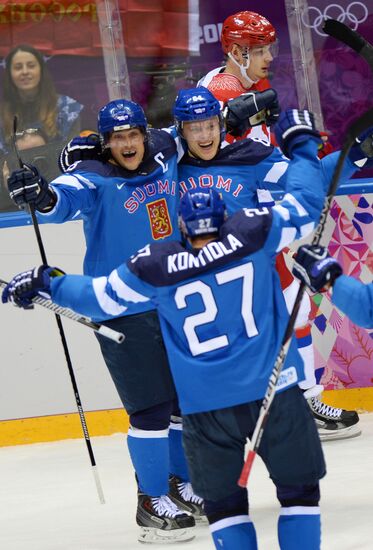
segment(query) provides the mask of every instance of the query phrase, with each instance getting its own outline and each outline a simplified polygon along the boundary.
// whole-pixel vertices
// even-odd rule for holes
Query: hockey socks
[[[133,465],[137,475],[140,491],[149,496],[155,497],[168,494],[169,486],[168,482],[169,476],[169,450],[168,429],[151,431],[130,427],[128,432],[127,441],[128,447]]]
[[[239,549],[252,550],[257,550],[257,542],[255,528],[248,515],[243,515],[239,516],[228,517],[211,524],[210,525],[210,531],[212,535],[216,549],[221,550],[235,550]]]
[[[176,476],[185,482],[189,481],[189,477],[185,455],[182,443],[182,422],[176,422],[172,421],[170,425],[169,436],[170,467],[170,473]]]
[[[319,550],[321,543],[321,533],[320,510],[317,506],[297,506],[293,507],[282,508],[278,523],[278,537],[281,550]]]

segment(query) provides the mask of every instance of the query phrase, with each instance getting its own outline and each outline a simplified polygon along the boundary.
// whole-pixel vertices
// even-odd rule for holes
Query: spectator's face
[[[12,59],[10,71],[12,80],[14,84],[21,94],[23,93],[27,95],[29,93],[37,90],[41,76],[41,68],[37,59],[33,54],[23,51],[17,51]]]
[[[194,121],[184,122],[182,127],[183,135],[187,143],[189,153],[193,156],[205,160],[212,160],[216,155],[220,146],[220,125],[218,116],[202,121]]]
[[[144,139],[144,135],[139,128],[130,128],[130,129],[113,132],[107,145],[111,150],[112,156],[116,163],[128,170],[136,170],[142,161],[145,153]]]
[[[17,139],[17,146],[20,151],[28,149],[42,146],[46,144],[45,139],[40,134],[34,133],[36,134],[24,133],[25,134],[21,137]]]

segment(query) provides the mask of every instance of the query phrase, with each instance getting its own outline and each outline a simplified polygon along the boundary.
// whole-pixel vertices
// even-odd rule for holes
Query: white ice
[[[137,527],[135,523],[136,495],[135,483],[123,434],[116,434],[111,436],[91,438],[106,501],[103,506],[99,502],[84,439],[0,448],[1,487],[0,492],[0,550],[133,550],[147,547],[137,542]],[[322,498],[323,550],[373,550],[373,414],[361,415],[362,435],[354,439],[324,443],[324,447],[329,473],[322,482]],[[260,550],[278,550],[276,528],[278,509],[273,486],[261,462],[257,458],[250,479],[251,514],[256,524]],[[149,550],[172,549],[181,548],[187,550],[213,550],[207,527],[198,527],[195,540],[187,543],[167,545],[148,545]]]

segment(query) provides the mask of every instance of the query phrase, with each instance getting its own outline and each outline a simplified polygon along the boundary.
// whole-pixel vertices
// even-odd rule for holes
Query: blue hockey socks
[[[320,511],[319,507],[295,506],[296,507],[282,508],[278,523],[278,537],[281,550],[319,550],[321,543],[321,532]]]
[[[241,516],[228,517],[211,524],[210,525],[210,530],[217,550],[235,550],[239,549],[252,550],[257,550],[257,542],[255,528],[248,515],[243,515]]]
[[[147,495],[155,497],[167,494],[169,491],[169,486],[168,482],[169,476],[169,450],[168,429],[152,431],[139,429],[130,427],[128,432],[127,441],[128,447],[133,465],[137,475],[140,490]]]
[[[170,425],[169,436],[170,469],[170,474],[175,475],[185,482],[189,482],[189,476],[188,471],[187,464],[182,443],[182,422],[174,422],[172,421]]]

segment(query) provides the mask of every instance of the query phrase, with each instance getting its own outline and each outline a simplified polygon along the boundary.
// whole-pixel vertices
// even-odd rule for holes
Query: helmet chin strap
[[[248,48],[244,48],[243,54],[243,58],[246,60],[246,64],[241,64],[235,59],[231,53],[229,51],[228,56],[235,65],[239,68],[241,76],[244,81],[247,85],[248,88],[252,87],[253,83],[254,84],[259,81],[257,80],[253,80],[248,77],[247,72],[246,72],[250,65],[250,57],[249,53]]]

